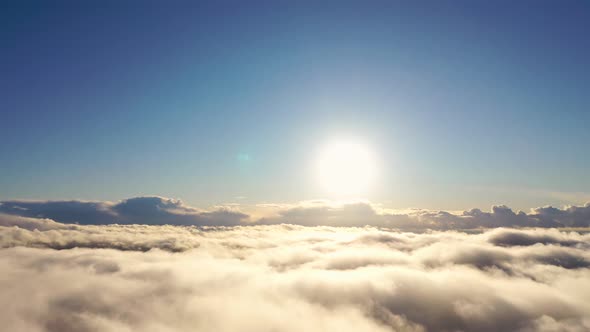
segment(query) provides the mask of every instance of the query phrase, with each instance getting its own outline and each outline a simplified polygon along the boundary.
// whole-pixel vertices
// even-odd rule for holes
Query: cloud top
[[[126,199],[119,202],[55,201],[22,201],[16,200],[0,202],[0,213],[35,218],[47,218],[63,223],[75,223],[85,225],[121,224],[219,226],[290,224],[309,226],[372,226],[411,230],[431,229],[436,230],[510,227],[590,227],[590,203],[583,206],[572,206],[564,208],[546,207],[537,208],[528,213],[520,211],[516,212],[506,206],[493,206],[489,212],[473,209],[458,214],[445,211],[413,210],[401,213],[382,209],[368,202],[335,203],[323,201],[303,202],[298,204],[273,206],[275,213],[259,218],[255,218],[232,207],[223,207],[212,210],[202,210],[187,205],[179,200],[155,196],[147,196]]]
[[[52,220],[6,215],[0,217],[0,269],[5,272],[0,280],[1,319],[6,330],[40,332],[101,331],[313,331],[588,331],[590,327],[590,234],[552,229],[524,229],[502,228],[469,232],[447,231],[403,232],[374,227],[347,227],[280,225],[261,225],[226,227],[151,225],[76,225],[59,223]]]
[[[203,211],[185,205],[182,201],[158,196],[145,196],[126,199],[116,203],[108,202],[93,202],[72,200],[68,201],[3,201],[0,205],[0,212],[27,217],[42,218],[49,218],[64,223],[76,223],[89,225],[112,224],[141,224],[150,225],[159,224],[182,225],[207,225],[228,226],[237,225],[243,222],[248,216],[242,213],[226,209],[219,209],[212,211]]]

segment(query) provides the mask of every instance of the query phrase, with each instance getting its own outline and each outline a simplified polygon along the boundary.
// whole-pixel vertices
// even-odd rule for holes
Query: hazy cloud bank
[[[48,218],[63,223],[75,223],[87,225],[116,224],[223,226],[230,226],[252,224],[293,224],[309,226],[362,226],[367,225],[403,229],[434,229],[439,230],[508,227],[590,227],[590,203],[583,206],[572,206],[564,208],[546,207],[537,208],[527,213],[521,211],[517,212],[505,206],[493,206],[490,212],[474,209],[457,214],[444,211],[417,210],[401,213],[382,209],[367,202],[357,202],[338,204],[325,201],[306,202],[290,205],[275,205],[271,214],[261,218],[254,218],[232,207],[224,207],[209,211],[205,211],[185,205],[179,200],[155,196],[131,198],[116,203],[108,202],[65,201],[0,201],[0,213],[36,218]]]
[[[93,202],[73,200],[69,201],[6,201],[0,202],[0,213],[10,214],[36,218],[49,218],[62,223],[74,223],[94,225],[103,224],[142,224],[151,225],[155,224],[186,225],[211,225],[226,226],[237,225],[244,221],[248,216],[242,213],[228,209],[219,209],[212,211],[205,211],[188,206],[179,200],[155,196],[129,198],[116,203],[108,202]]]
[[[590,235],[577,232],[563,232],[553,229],[532,229],[524,230],[500,228],[479,233],[444,231],[413,233],[391,231],[370,227],[307,227],[291,225],[220,227],[150,226],[142,225],[66,225],[49,220],[3,215],[0,221],[0,268],[3,272],[0,282],[0,318],[5,329],[12,331],[255,331],[589,331],[590,324]]]

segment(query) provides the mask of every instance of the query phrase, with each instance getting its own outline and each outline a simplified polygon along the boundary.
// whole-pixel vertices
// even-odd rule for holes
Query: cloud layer
[[[117,203],[107,202],[93,202],[73,200],[69,201],[6,201],[0,202],[0,213],[17,215],[26,217],[43,218],[49,218],[62,223],[76,223],[89,225],[108,224],[143,224],[148,225],[159,224],[182,225],[211,225],[226,226],[237,225],[244,221],[248,216],[242,213],[225,208],[209,211],[204,211],[187,206],[178,200],[156,196],[148,196],[146,197],[137,197],[124,200]]]
[[[367,225],[410,230],[425,229],[439,230],[508,227],[590,227],[590,203],[583,206],[572,206],[562,209],[551,207],[543,207],[534,209],[528,213],[520,211],[516,212],[505,206],[493,206],[490,212],[474,209],[457,214],[444,211],[412,210],[403,213],[386,210],[367,202],[357,202],[336,204],[326,201],[312,201],[289,205],[275,205],[272,214],[259,218],[255,218],[234,208],[222,207],[209,212],[188,206],[179,200],[155,196],[129,198],[116,203],[108,202],[66,201],[0,201],[0,213],[37,218],[48,218],[63,223],[74,223],[86,225],[117,224],[172,225],[218,226],[290,224],[310,226],[363,226]]]
[[[47,219],[0,215],[0,281],[3,328],[14,331],[252,331],[589,331],[590,324],[590,234],[552,229],[519,229],[499,228],[485,231],[463,232],[452,231],[402,232],[373,227],[344,227],[281,225],[210,227],[136,225],[81,225],[63,224]]]

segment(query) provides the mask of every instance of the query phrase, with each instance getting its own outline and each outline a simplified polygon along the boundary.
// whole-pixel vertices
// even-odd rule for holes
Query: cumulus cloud
[[[528,213],[521,211],[516,212],[506,206],[493,206],[489,212],[473,209],[459,213],[415,209],[398,212],[384,209],[365,201],[342,203],[337,203],[326,201],[310,201],[289,205],[262,205],[262,209],[271,209],[272,213],[255,218],[238,210],[239,206],[223,207],[212,210],[203,210],[188,206],[179,200],[155,196],[132,198],[116,202],[56,201],[0,201],[0,213],[36,218],[47,218],[63,223],[74,223],[86,225],[120,224],[218,226],[290,224],[309,226],[363,226],[367,225],[408,230],[423,230],[427,229],[440,230],[509,227],[590,227],[590,203],[583,206],[571,206],[561,209],[553,207],[543,207],[534,209]]]
[[[228,226],[240,224],[249,216],[242,213],[225,208],[209,211],[203,211],[186,205],[179,200],[155,196],[146,197],[137,197],[124,200],[117,203],[107,202],[67,201],[4,201],[0,203],[0,213],[10,214],[28,217],[41,218],[49,218],[64,223],[95,224],[145,224],[196,225],[223,225]]]
[[[401,213],[380,209],[367,202],[357,202],[333,205],[335,204],[321,203],[313,204],[302,204],[283,208],[274,216],[263,218],[256,222],[260,224],[277,224],[284,223],[311,226],[319,225],[332,226],[362,226],[367,225],[411,230],[428,229],[439,230],[485,228],[510,227],[590,227],[590,203],[580,207],[573,206],[562,209],[547,207],[535,209],[528,214],[522,211],[516,212],[506,206],[493,206],[490,212],[485,212],[479,209],[474,209],[457,214],[444,211],[416,210],[405,211]]]
[[[44,331],[308,331],[589,331],[590,325],[590,234],[577,231],[499,228],[472,232],[445,231],[405,232],[373,227],[347,227],[280,225],[217,227],[130,225],[71,225],[50,220],[0,214],[0,268],[3,272],[0,282],[0,318],[6,330],[39,332]]]

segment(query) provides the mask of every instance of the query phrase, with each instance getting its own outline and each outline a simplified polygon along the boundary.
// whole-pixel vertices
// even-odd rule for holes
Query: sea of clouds
[[[35,332],[134,331],[525,331],[590,331],[590,235],[580,230],[541,228],[499,228],[462,230],[415,230],[411,232],[376,226],[348,227],[288,225],[267,220],[246,226],[201,226],[109,224],[68,224],[45,218],[20,215],[0,213],[0,321],[2,330]],[[301,221],[304,207],[287,209]],[[357,218],[355,206],[347,220]],[[175,211],[179,214],[204,213],[193,211]],[[309,218],[323,218],[307,211]],[[323,213],[334,213],[323,208]]]

